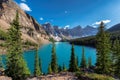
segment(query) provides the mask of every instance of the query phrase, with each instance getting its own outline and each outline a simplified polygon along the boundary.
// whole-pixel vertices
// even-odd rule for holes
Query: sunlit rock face
[[[4,76],[0,76],[0,80],[12,80],[12,78]]]
[[[10,24],[13,20],[15,18],[16,12],[17,10],[19,14],[19,20],[21,28],[22,36],[23,40],[29,40],[36,43],[40,40],[38,39],[41,39],[45,41],[48,41],[49,37],[46,33],[45,31],[37,21],[31,16],[22,10],[16,3],[11,0],[0,0],[0,28],[4,30],[8,30],[6,29],[10,28]],[[38,38],[37,35],[40,35]]]

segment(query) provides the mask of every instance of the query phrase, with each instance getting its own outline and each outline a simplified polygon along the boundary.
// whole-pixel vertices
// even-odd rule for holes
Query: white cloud
[[[24,3],[20,3],[19,5],[21,8],[22,9],[25,11],[32,11],[28,5]]]
[[[92,25],[99,25],[102,21],[105,25],[106,24],[111,22],[111,20],[101,20],[101,21],[93,23]]]
[[[42,16],[40,19],[42,22],[44,20]]]
[[[70,27],[70,25],[67,25],[63,28],[66,29]]]
[[[99,27],[97,26],[91,25],[95,28]]]
[[[22,2],[26,2],[26,0],[21,0]]]

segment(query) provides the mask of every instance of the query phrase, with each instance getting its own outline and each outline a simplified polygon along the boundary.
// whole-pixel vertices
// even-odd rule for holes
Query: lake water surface
[[[56,50],[58,65],[61,65],[62,67],[63,63],[64,63],[68,69],[69,63],[71,52],[71,45],[69,43],[65,42],[57,42],[55,43],[56,45]],[[49,62],[50,64],[51,58],[51,54],[52,44],[45,44],[47,45],[43,45],[39,50],[39,57],[41,58],[42,64],[42,71],[43,73],[47,73]],[[25,53],[24,56],[29,68],[32,73],[34,69],[34,56],[35,52],[34,50],[30,50],[30,51],[23,52]],[[90,56],[92,59],[92,64],[94,65],[96,62],[96,49],[94,48],[84,46],[85,50],[85,55],[87,60]],[[79,61],[79,65],[80,63],[82,52],[82,46],[79,46],[75,45],[74,47],[75,49],[75,53],[77,57],[78,55]]]

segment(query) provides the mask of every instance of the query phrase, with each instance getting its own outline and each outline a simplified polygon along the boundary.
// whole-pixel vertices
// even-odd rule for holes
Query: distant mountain
[[[80,37],[82,34],[82,27],[80,25],[75,27],[71,29],[69,29],[67,30],[70,36],[75,37]]]
[[[67,38],[68,39],[77,38],[89,36],[94,35],[96,34],[98,30],[96,29],[98,28],[94,28],[91,26],[87,26],[84,28],[83,28],[79,25],[71,29],[67,28],[59,28],[59,26],[53,26],[49,23],[46,23],[42,25],[44,30],[47,32],[47,35],[48,33],[51,37],[56,38],[58,39],[56,40],[61,40]]]
[[[73,43],[77,45],[83,45],[95,47],[96,43],[96,37],[94,36],[88,36],[88,37],[73,39],[69,40],[70,43]],[[120,23],[118,24],[117,24],[113,26],[107,30],[106,31],[110,33],[110,39],[112,43],[116,38],[120,40]],[[83,28],[87,31],[84,31],[90,33],[92,29],[93,31],[92,30],[93,33],[94,35],[94,30],[95,32],[96,33],[95,29],[93,27],[93,30],[91,26],[87,26],[86,28],[88,29]],[[91,33],[91,34],[92,34],[92,33]]]
[[[64,38],[65,38],[69,37],[69,33],[65,30],[67,29],[60,28],[57,26],[53,26],[49,23],[46,23],[42,25],[43,29],[45,30],[48,35],[57,41],[59,41],[63,39]]]
[[[84,37],[89,36],[96,35],[98,31],[98,29],[88,25],[84,28],[83,27],[83,31],[81,32],[83,32],[83,36],[86,36]]]
[[[110,32],[115,32],[120,31],[120,23],[118,24],[117,24],[113,26],[109,29],[107,30]]]
[[[110,32],[111,36],[112,41],[113,40],[117,38],[119,38],[120,40],[120,23],[118,24],[117,24],[108,29],[107,31]]]

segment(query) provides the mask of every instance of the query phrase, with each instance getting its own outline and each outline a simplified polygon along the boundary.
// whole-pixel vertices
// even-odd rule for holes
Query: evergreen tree
[[[63,64],[63,71],[67,71],[67,69],[64,63]]]
[[[2,55],[0,55],[0,69],[1,69],[5,68],[3,66],[2,58]]]
[[[58,71],[57,59],[56,54],[55,47],[55,43],[53,43],[52,51],[51,64],[52,71],[53,73],[57,73]]]
[[[39,61],[38,48],[37,46],[35,56],[35,60],[34,64],[35,62],[34,71],[34,76],[40,76],[41,74]]]
[[[48,74],[51,74],[52,72],[51,64],[49,64],[48,69]]]
[[[85,55],[84,47],[82,47],[82,58],[81,59],[80,68],[87,68],[87,64],[86,60]]]
[[[77,55],[76,60],[77,66],[79,66],[79,60]]]
[[[120,43],[118,39],[114,42],[113,48],[113,52],[114,60],[113,59],[114,63],[114,66],[115,70],[114,71],[115,75],[119,77],[120,79],[120,64],[119,66],[120,62]]]
[[[12,77],[13,80],[18,80],[16,79],[22,80],[26,78],[26,77],[30,75],[30,72],[28,68],[27,69],[27,65],[23,57],[22,45],[21,36],[19,21],[19,16],[17,11],[16,17],[11,24],[11,28],[8,30],[8,34],[7,43],[8,44],[7,49],[7,61],[6,70],[5,72],[7,76]]]
[[[62,70],[62,68],[59,64],[58,71],[61,72]]]
[[[92,65],[92,60],[90,56],[88,59],[88,67],[89,69]]]
[[[41,74],[42,74],[42,62],[40,58],[39,59],[39,66]]]
[[[110,47],[111,47],[110,42],[109,34],[106,32],[105,31],[105,27],[103,22],[102,21],[99,27],[99,31],[96,37],[97,43],[96,48],[97,46],[96,50],[97,48],[97,64],[96,62],[97,70],[96,68],[97,73],[105,74],[109,74],[111,70],[111,56],[110,52],[111,54]]]
[[[71,52],[71,56],[70,60],[69,69],[70,72],[74,72],[78,70],[77,63],[75,56],[74,49],[74,45],[72,44]]]

